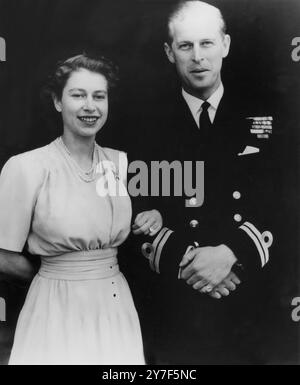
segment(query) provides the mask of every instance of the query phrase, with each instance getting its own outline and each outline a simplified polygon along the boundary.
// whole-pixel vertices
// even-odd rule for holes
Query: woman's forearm
[[[13,279],[18,279],[24,281],[30,281],[36,273],[36,269],[34,265],[25,257],[20,253],[8,251],[9,250],[0,249],[0,274],[8,278]]]

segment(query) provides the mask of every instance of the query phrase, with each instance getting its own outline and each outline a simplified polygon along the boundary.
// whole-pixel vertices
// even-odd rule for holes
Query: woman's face
[[[107,120],[108,110],[108,100],[107,79],[102,75],[85,69],[81,69],[72,73],[67,81],[62,93],[62,97],[61,100],[54,99],[55,108],[62,113],[62,115],[64,130],[76,136],[80,136],[84,137],[95,136],[97,132],[101,129]]]

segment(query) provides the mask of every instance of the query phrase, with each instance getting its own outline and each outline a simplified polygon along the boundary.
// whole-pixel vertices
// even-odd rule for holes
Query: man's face
[[[207,14],[202,12],[198,13],[197,11],[187,10],[184,15],[184,18],[180,17],[172,21],[170,31],[173,38],[171,46],[165,42],[165,50],[170,62],[175,64],[178,73],[181,79],[184,89],[192,95],[206,99],[217,89],[221,81],[221,70],[223,58],[226,57],[229,51],[230,41],[229,35],[222,34],[220,27],[220,19],[215,15]]]

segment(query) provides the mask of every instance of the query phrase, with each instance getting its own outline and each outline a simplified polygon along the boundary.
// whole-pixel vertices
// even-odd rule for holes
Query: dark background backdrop
[[[132,138],[133,127],[121,123],[120,116],[131,113],[142,99],[145,103],[152,99],[157,91],[162,91],[173,81],[172,70],[163,52],[163,29],[165,13],[173,0],[0,0],[0,36],[6,39],[6,62],[0,62],[0,167],[10,155],[46,144],[60,134],[60,127],[56,119],[50,119],[49,113],[42,106],[39,95],[42,83],[57,60],[85,50],[99,51],[107,55],[119,65],[121,82],[112,106],[109,120],[98,139],[101,144],[119,147]],[[291,347],[289,330],[295,327],[288,312],[293,297],[300,297],[298,261],[299,244],[298,239],[299,222],[297,213],[299,205],[299,159],[298,155],[299,139],[300,62],[293,62],[291,57],[293,37],[300,36],[300,0],[220,0],[207,2],[220,7],[229,26],[228,31],[232,38],[231,53],[224,63],[223,78],[225,84],[235,83],[241,90],[241,98],[244,91],[253,96],[253,103],[264,94],[264,102],[279,115],[280,123],[277,127],[285,141],[281,162],[286,163],[286,210],[289,223],[289,229],[293,229],[284,257],[292,261],[288,276],[284,277],[280,294],[287,310],[281,346],[286,353],[274,352],[273,361],[287,363],[297,361],[295,347]],[[0,323],[0,360],[6,362],[17,313],[23,299],[24,290],[0,281],[0,295],[7,299],[7,323]]]

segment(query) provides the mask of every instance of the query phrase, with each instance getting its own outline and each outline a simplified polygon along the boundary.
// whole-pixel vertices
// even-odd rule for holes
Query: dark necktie
[[[212,125],[208,112],[208,108],[210,107],[210,103],[206,101],[202,104],[202,111],[199,118],[199,124],[200,132],[203,137],[208,137],[208,136],[211,132]]]

